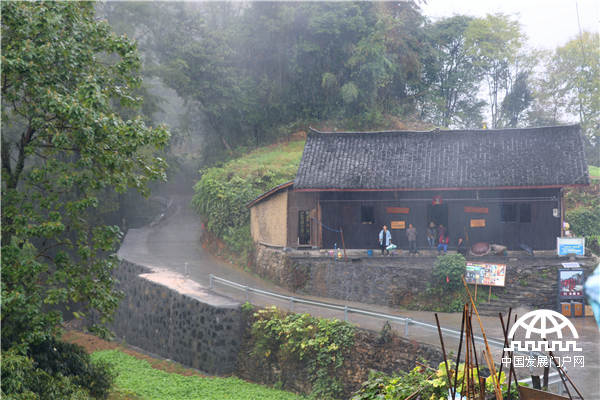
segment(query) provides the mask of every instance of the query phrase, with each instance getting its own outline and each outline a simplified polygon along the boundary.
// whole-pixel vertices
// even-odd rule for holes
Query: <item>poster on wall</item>
[[[583,269],[575,269],[572,268],[568,269],[559,269],[559,281],[558,285],[559,295],[562,298],[579,298],[583,297],[584,271]]]
[[[486,225],[486,220],[484,219],[471,219],[470,222],[470,226],[471,228],[478,227],[485,227]]]
[[[391,221],[391,229],[405,229],[405,221]]]
[[[467,283],[474,284],[492,286],[505,286],[506,268],[506,264],[498,264],[476,263],[468,262],[466,265],[465,279]]]

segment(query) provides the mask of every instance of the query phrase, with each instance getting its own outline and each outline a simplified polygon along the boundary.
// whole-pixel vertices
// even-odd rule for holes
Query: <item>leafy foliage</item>
[[[579,207],[568,211],[566,216],[569,223],[574,234],[578,236],[589,236],[600,235],[600,205],[596,205],[595,207]]]
[[[437,21],[429,27],[428,32],[431,43],[431,53],[425,65],[424,78],[428,86],[428,94],[422,104],[422,118],[429,119],[438,125],[448,127],[452,126],[476,128],[481,127],[482,121],[481,113],[485,103],[472,94],[477,93],[481,78],[482,72],[467,44],[467,30],[474,19],[466,16],[455,16]]]
[[[96,20],[93,3],[61,2],[2,2],[2,42],[2,349],[13,358],[16,372],[31,371],[32,364],[24,356],[28,355],[37,362],[42,343],[48,343],[57,333],[64,318],[91,316],[90,321],[104,324],[118,304],[119,293],[114,290],[111,271],[117,263],[111,254],[120,240],[119,227],[97,224],[94,216],[103,195],[115,189],[120,193],[131,187],[147,194],[147,185],[151,180],[164,177],[165,162],[154,153],[168,142],[169,134],[163,127],[149,129],[140,117],[125,118],[117,112],[140,103],[133,93],[140,82],[138,74],[140,59],[134,43],[112,33],[107,23]],[[50,367],[47,371],[34,366],[33,379],[44,383],[36,394],[44,398],[66,398],[79,396],[83,375],[68,377]]]
[[[466,260],[462,254],[447,254],[446,255],[438,256],[435,262],[432,274],[434,285],[441,288],[446,293],[454,292],[463,288],[462,278],[465,272],[466,264]]]
[[[474,60],[475,65],[482,71],[488,94],[492,126],[494,128],[500,127],[502,95],[509,92],[511,80],[521,71],[521,63],[517,62],[523,45],[524,37],[518,22],[503,14],[494,14],[481,19],[476,19],[471,23],[466,31],[466,44]]]
[[[312,380],[312,396],[319,399],[338,398],[342,391],[341,383],[335,376],[336,370],[342,366],[344,359],[354,342],[355,329],[352,325],[340,321],[313,317],[308,314],[293,314],[285,315],[273,306],[254,313],[255,320],[252,326],[252,335],[255,341],[254,352],[256,356],[263,357],[268,361],[281,360],[279,361],[293,360],[304,363],[307,367]]]
[[[118,374],[116,381],[117,388],[129,393],[133,392],[141,398],[149,400],[189,400],[202,398],[209,399],[248,400],[255,399],[276,400],[299,399],[303,397],[291,393],[273,389],[250,383],[234,377],[223,378],[217,377],[211,377],[185,376],[174,373],[168,373],[154,368],[145,360],[141,360],[117,350],[98,351],[91,355],[93,360],[106,362],[112,366]]]
[[[429,371],[419,365],[408,373],[402,372],[397,376],[389,376],[380,372],[371,372],[369,378],[355,394],[351,400],[374,400],[378,399],[393,400],[405,399],[418,392],[416,399],[429,400],[447,400],[449,390],[446,367],[444,361],[438,365],[437,370]],[[457,392],[462,394],[461,387],[466,392],[462,383],[465,376],[465,364],[461,363],[458,368],[457,385]],[[480,391],[477,369],[467,370],[473,377],[476,393]],[[485,383],[487,393],[494,393],[493,377],[487,376]],[[502,371],[500,378],[500,384],[505,396],[508,389],[505,375]],[[452,383],[456,371],[454,362],[449,361],[448,365]],[[516,387],[511,385],[511,393],[513,398],[518,398]]]
[[[91,397],[101,399],[107,398],[114,376],[108,365],[102,361],[92,361],[84,349],[79,346],[51,339],[31,347],[28,356],[21,355],[13,349],[2,353],[2,394],[8,398],[33,399],[87,399]]]
[[[221,167],[209,168],[201,171],[202,176],[195,186],[195,195],[192,203],[198,213],[202,216],[207,230],[224,241],[230,253],[236,254],[239,261],[245,262],[252,246],[250,231],[249,211],[245,205],[261,194],[275,186],[292,179],[295,175],[301,157],[304,141],[296,141],[286,144],[281,144],[255,151],[243,157],[232,160]]]

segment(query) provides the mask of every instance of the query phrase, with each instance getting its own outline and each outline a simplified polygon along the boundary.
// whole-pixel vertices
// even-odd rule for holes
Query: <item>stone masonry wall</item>
[[[367,380],[370,371],[374,370],[392,374],[402,371],[409,371],[416,366],[416,362],[422,357],[432,366],[436,367],[443,359],[441,350],[434,346],[402,338],[391,332],[383,337],[380,333],[357,328],[354,343],[337,374],[343,387],[343,398],[348,398]],[[236,375],[244,379],[270,385],[280,385],[283,389],[306,394],[311,392],[310,376],[305,364],[288,360],[284,363],[274,362],[269,362],[263,357],[253,354],[254,344],[250,329],[252,320],[246,322],[246,327],[242,346],[239,354]]]
[[[117,336],[129,343],[145,350],[212,374],[228,374],[234,371],[241,340],[241,313],[240,304],[223,297],[208,292],[193,282],[171,272],[154,270],[122,259],[120,265],[114,276],[118,281],[117,288],[124,292],[125,296],[120,304],[111,327]]]
[[[435,257],[365,257],[348,261],[338,261],[330,257],[313,257],[300,254],[288,253],[258,245],[254,267],[256,272],[263,277],[298,294],[311,295],[336,299],[391,306],[401,305],[405,299],[425,290],[430,282]],[[540,258],[527,257],[523,258],[488,257],[484,258],[468,258],[468,261],[507,264],[506,287],[492,287],[492,293],[498,298],[488,305],[483,305],[481,310],[494,315],[499,311],[507,311],[508,307],[557,308],[557,271],[562,267],[561,262],[567,261],[556,257]],[[591,259],[579,260],[587,275],[591,273],[597,262]]]

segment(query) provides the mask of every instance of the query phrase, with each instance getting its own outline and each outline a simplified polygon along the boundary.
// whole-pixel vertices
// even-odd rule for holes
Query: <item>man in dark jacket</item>
[[[412,254],[418,254],[416,242],[417,236],[417,231],[415,227],[411,224],[409,224],[409,226],[406,232],[409,244],[409,253]]]

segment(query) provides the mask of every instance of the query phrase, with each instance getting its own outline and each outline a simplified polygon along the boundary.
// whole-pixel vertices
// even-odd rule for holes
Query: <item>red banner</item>
[[[464,208],[464,212],[467,213],[477,213],[488,214],[489,210],[487,207],[477,207],[465,206]]]
[[[387,213],[392,214],[409,214],[410,209],[409,208],[401,207],[387,207],[386,210]]]

